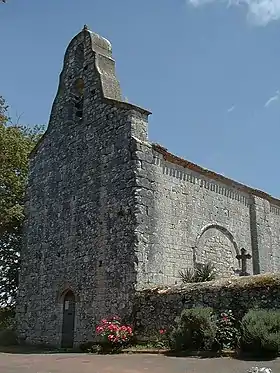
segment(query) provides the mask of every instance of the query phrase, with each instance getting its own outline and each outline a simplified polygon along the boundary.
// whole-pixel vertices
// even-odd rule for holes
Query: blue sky
[[[47,123],[52,102],[55,95],[65,50],[72,37],[86,24],[94,31],[109,39],[112,43],[114,56],[123,94],[129,101],[152,111],[149,124],[149,136],[152,141],[162,144],[170,151],[200,165],[274,195],[280,197],[279,149],[280,129],[280,99],[278,90],[280,86],[280,0],[234,0],[230,1],[216,0],[52,0],[7,0],[7,4],[0,4],[1,62],[0,76],[1,88],[0,92],[10,104],[12,118],[21,115],[21,122],[30,125]]]

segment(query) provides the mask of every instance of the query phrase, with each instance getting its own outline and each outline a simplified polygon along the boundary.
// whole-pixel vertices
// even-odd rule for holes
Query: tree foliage
[[[22,227],[24,215],[24,198],[28,169],[28,158],[29,154],[38,141],[42,134],[43,128],[38,126],[31,128],[25,126],[13,125],[8,118],[7,109],[4,98],[0,97],[0,306],[6,306],[14,302],[18,283],[18,276],[20,252],[22,233]]]

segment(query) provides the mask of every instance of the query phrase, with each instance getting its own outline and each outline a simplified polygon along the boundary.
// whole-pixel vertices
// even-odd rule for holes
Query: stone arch
[[[57,292],[57,302],[59,303],[63,303],[66,295],[67,293],[72,292],[74,294],[75,300],[76,303],[80,301],[80,297],[78,296],[76,291],[72,287],[67,285],[65,288],[64,286],[62,291],[60,287],[60,291]]]
[[[221,231],[221,232],[227,236],[232,243],[235,249],[236,253],[236,255],[238,255],[240,254],[237,243],[236,242],[233,235],[232,234],[229,230],[221,225],[213,223],[212,223],[203,227],[196,239],[196,243],[195,247],[197,247],[197,245],[202,235],[208,230],[212,228],[214,228]]]
[[[238,274],[240,270],[240,262],[236,258],[239,253],[238,245],[237,244],[232,233],[226,228],[221,225],[213,223],[203,227],[196,239],[193,256],[194,265],[201,263],[212,262],[215,266],[219,277],[224,277]]]
[[[64,300],[70,298],[73,299],[75,302],[76,298],[74,292],[72,289],[68,289],[64,292],[63,297],[63,301],[66,301]]]

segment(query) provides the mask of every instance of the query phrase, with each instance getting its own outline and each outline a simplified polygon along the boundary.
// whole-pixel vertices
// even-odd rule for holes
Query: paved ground
[[[115,355],[108,356],[80,354],[18,354],[0,353],[0,372],[3,373],[144,373],[148,372],[159,373],[246,373],[248,369],[254,366],[263,366],[272,368],[274,373],[280,373],[280,359],[266,362],[258,362],[234,360],[229,358],[217,358],[209,359],[169,357],[158,355]]]

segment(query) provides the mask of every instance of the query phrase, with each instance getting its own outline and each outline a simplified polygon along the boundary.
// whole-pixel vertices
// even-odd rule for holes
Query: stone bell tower
[[[71,40],[66,51],[57,94],[53,104],[47,131],[30,156],[30,170],[26,197],[24,237],[21,259],[21,269],[17,311],[18,331],[20,338],[28,343],[41,343],[58,346],[71,347],[94,337],[94,325],[104,316],[115,313],[125,317],[129,313],[136,284],[139,261],[135,248],[137,244],[136,232],[135,193],[137,186],[135,174],[134,141],[147,141],[147,125],[148,111],[122,101],[120,87],[115,75],[115,66],[110,42],[85,28]]]

